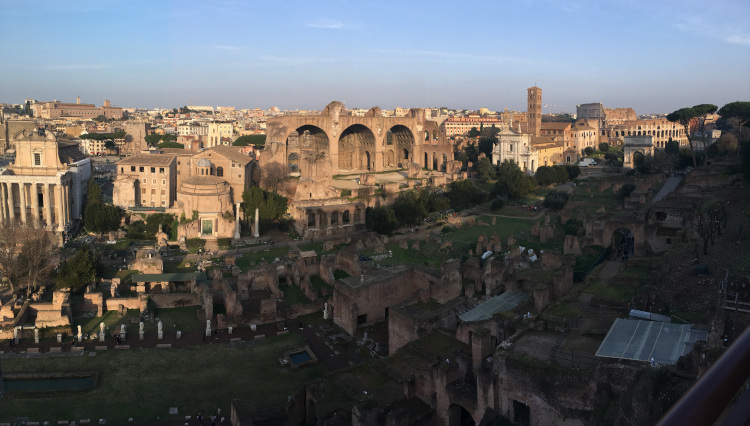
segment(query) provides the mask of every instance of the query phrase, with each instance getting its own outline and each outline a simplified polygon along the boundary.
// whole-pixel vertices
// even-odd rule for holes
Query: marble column
[[[69,186],[66,182],[62,185],[63,203],[62,205],[63,209],[63,223],[67,225],[70,221],[70,201]]]
[[[255,222],[254,233],[254,237],[259,237],[259,210],[260,209],[256,208],[255,215]]]
[[[64,220],[63,205],[63,201],[62,184],[56,186],[55,191],[55,198],[57,210],[56,213],[58,225],[58,228],[61,232],[64,228],[65,223]]]
[[[5,224],[6,222],[6,205],[5,198],[4,183],[0,183],[0,224]]]
[[[13,184],[14,183],[10,182],[6,184],[8,196],[8,203],[10,223],[15,223],[15,204],[13,190]]]
[[[39,226],[39,214],[40,216],[39,206],[38,187],[36,183],[33,183],[30,188],[30,192],[32,211],[32,216],[34,228]]]
[[[48,230],[52,230],[53,228],[52,212],[51,205],[52,207],[51,194],[51,184],[48,183],[44,185],[43,201],[45,212],[46,226]]]
[[[236,203],[236,220],[234,237],[235,239],[239,239],[241,238],[240,231],[240,202]]]
[[[19,183],[19,188],[20,210],[21,223],[25,224],[27,223],[27,211],[26,206],[27,202],[26,195],[26,183]]]

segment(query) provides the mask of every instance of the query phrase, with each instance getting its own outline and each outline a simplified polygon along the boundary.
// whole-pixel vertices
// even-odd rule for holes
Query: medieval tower
[[[539,136],[541,127],[542,117],[542,89],[535,86],[528,89],[528,102],[527,106],[528,124],[528,132],[535,136]]]

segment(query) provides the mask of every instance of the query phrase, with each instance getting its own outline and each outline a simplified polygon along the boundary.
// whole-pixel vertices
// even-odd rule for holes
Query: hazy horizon
[[[320,109],[333,100],[345,102],[348,108],[445,107],[456,109],[526,110],[526,88],[536,85],[543,89],[544,112],[575,112],[575,105],[600,101],[606,108],[633,107],[637,114],[663,113],[701,103],[723,104],[750,98],[750,3],[737,0],[711,3],[692,1],[647,2],[638,0],[605,2],[529,0],[505,4],[489,1],[412,3],[385,1],[355,2],[244,2],[240,1],[127,3],[77,2],[5,3],[0,23],[8,35],[0,68],[4,84],[0,102],[19,103],[28,98],[49,101],[100,103],[107,98],[114,105],[129,108],[170,108],[193,104],[243,108]]]

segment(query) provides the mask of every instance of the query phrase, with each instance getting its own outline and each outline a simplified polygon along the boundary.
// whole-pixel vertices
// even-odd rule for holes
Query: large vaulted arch
[[[413,160],[415,141],[414,135],[408,127],[401,125],[395,125],[388,130],[396,147],[395,154],[397,155],[396,162],[400,167],[406,167],[409,162]]]
[[[367,127],[361,124],[354,124],[345,129],[340,136],[338,143],[338,168],[341,170],[357,170],[359,171],[370,170],[374,168],[375,148],[375,137],[372,131]]]

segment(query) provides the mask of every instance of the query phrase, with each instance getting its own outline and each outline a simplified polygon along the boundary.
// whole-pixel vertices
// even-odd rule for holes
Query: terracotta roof
[[[211,148],[203,152],[214,152],[231,160],[231,161],[246,164],[253,160],[252,158],[240,152],[241,147],[233,147],[218,145]]]
[[[567,122],[542,122],[541,127],[542,130],[550,129],[559,130],[563,130],[571,126],[571,123]]]
[[[123,165],[132,165],[155,166],[168,166],[175,160],[176,156],[172,154],[137,154],[119,161],[118,164]]]
[[[198,185],[217,185],[222,183],[226,184],[226,181],[224,179],[214,176],[192,176],[183,180],[183,184]]]
[[[556,142],[547,136],[533,136],[532,134],[531,139],[531,144],[535,146],[549,145],[556,146],[561,146],[564,144],[561,142]]]

